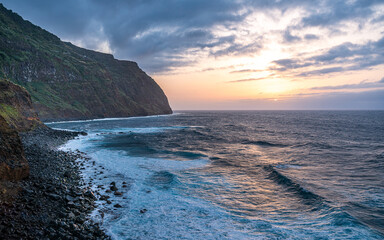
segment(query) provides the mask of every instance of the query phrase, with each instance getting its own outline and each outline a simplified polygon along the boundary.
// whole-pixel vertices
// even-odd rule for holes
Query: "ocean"
[[[80,160],[84,165],[82,172],[85,182],[91,182],[92,189],[110,197],[111,205],[99,199],[97,208],[92,215],[113,239],[384,239],[384,111],[185,111],[171,115],[49,123],[51,128],[86,131],[89,135],[78,137],[61,147],[65,150],[79,150],[86,153],[91,160]],[[105,192],[114,181],[121,195]]]

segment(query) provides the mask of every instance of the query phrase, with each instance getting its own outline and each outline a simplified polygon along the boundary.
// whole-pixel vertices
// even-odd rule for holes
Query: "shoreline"
[[[102,118],[97,118],[77,119],[67,119],[69,120],[63,119],[64,120],[58,119],[54,121],[46,120],[48,121],[43,121],[45,125],[60,123],[67,123],[86,122],[106,121],[120,120],[124,120],[140,118],[147,118],[160,117],[164,117],[168,116],[177,115],[181,113],[177,113],[173,112],[174,113],[166,114],[158,114],[154,115],[136,116],[122,117]],[[68,130],[63,130],[66,131],[70,131]]]
[[[39,128],[33,131],[20,134],[25,152],[30,168],[30,175],[27,179],[19,181],[6,181],[0,182],[4,188],[0,200],[0,235],[5,239],[110,239],[97,223],[93,221],[90,215],[96,205],[96,197],[88,185],[84,183],[79,171],[84,163],[76,160],[86,158],[79,152],[68,152],[57,149],[58,147],[84,133],[59,130],[48,128]]]

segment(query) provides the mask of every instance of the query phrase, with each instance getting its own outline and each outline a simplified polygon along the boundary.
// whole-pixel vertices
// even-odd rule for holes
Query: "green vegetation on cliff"
[[[156,82],[140,69],[135,62],[117,60],[111,55],[84,49],[62,41],[54,35],[27,21],[23,20],[20,16],[5,8],[0,3],[0,77],[6,78],[24,87],[32,96],[33,104],[41,119],[45,120],[62,119],[76,119],[164,114],[172,113],[165,95]]]

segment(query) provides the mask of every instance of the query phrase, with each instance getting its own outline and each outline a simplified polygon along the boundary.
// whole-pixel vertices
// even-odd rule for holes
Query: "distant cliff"
[[[165,94],[155,81],[139,68],[135,62],[117,60],[111,55],[84,49],[62,41],[54,35],[27,21],[23,20],[20,16],[5,8],[0,3],[0,77],[9,79],[13,82],[25,87],[31,95],[34,107],[42,120],[67,119],[78,119],[112,117],[143,116],[148,115],[168,114],[172,112]]]

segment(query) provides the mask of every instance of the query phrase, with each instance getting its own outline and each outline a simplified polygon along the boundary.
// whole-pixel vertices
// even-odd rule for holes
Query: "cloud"
[[[247,18],[255,13],[266,13],[279,12],[283,15],[291,10],[302,9],[304,13],[289,26],[279,32],[283,33],[284,44],[295,44],[305,40],[309,41],[319,39],[316,34],[295,35],[290,31],[314,26],[321,27],[332,27],[333,31],[338,31],[337,26],[344,21],[369,22],[375,16],[376,22],[381,19],[375,10],[376,5],[384,4],[382,0],[335,1],[331,0],[310,1],[306,0],[210,0],[170,0],[166,2],[155,0],[142,1],[138,0],[127,1],[123,0],[106,1],[98,0],[70,0],[62,1],[40,0],[2,0],[5,6],[12,9],[25,18],[66,40],[81,44],[82,47],[112,52],[117,58],[134,60],[150,72],[166,71],[179,66],[189,65],[198,60],[199,57],[209,55],[217,58],[225,56],[252,56],[259,53],[265,46],[263,35],[247,36],[253,41],[244,41],[242,35],[228,31],[227,35],[215,32],[218,29],[232,29],[242,25]],[[307,63],[297,61],[295,68],[306,67]],[[377,47],[384,46],[384,40],[377,43]],[[360,60],[366,67],[371,63]],[[281,70],[288,67],[280,66]],[[178,62],[175,57],[180,57]],[[353,48],[352,45],[345,48]],[[383,59],[377,58],[377,62]]]
[[[324,68],[316,70],[304,72],[297,75],[298,76],[304,77],[305,76],[320,75],[332,73],[337,72],[341,72],[345,70],[343,67],[331,67],[327,68]]]
[[[239,70],[231,71],[230,74],[245,73],[260,72],[262,72],[266,70],[254,69],[243,69]]]
[[[381,80],[376,82],[371,82],[363,81],[357,84],[348,84],[333,86],[328,86],[314,87],[310,89],[312,90],[339,90],[358,89],[362,89],[373,88],[384,87],[384,79]]]
[[[333,27],[338,24],[345,21],[352,20],[363,19],[373,15],[372,7],[379,5],[384,5],[383,1],[377,0],[373,0],[365,1],[367,0],[345,1],[339,1],[327,0],[320,3],[321,7],[315,4],[311,8],[309,16],[304,17],[301,21],[301,26],[306,27],[312,27],[316,26],[325,27],[329,26]]]
[[[303,37],[307,40],[316,40],[320,39],[320,37],[314,34],[307,34]]]
[[[244,45],[240,43],[232,43],[227,47],[223,49],[217,50],[212,50],[210,54],[213,56],[218,57],[222,56],[235,55],[235,56],[242,55],[252,55],[258,52],[262,49],[262,44],[258,41],[262,41],[259,39],[253,43]]]
[[[292,35],[289,29],[286,29],[283,35],[283,39],[285,43],[291,43],[301,41],[301,38],[297,36]]]
[[[299,69],[301,71],[296,76],[301,77],[326,74],[338,72],[353,71],[365,69],[384,64],[384,37],[383,37],[376,41],[369,41],[364,44],[354,44],[347,42],[333,47],[320,54],[304,58],[298,58],[282,59],[273,61],[272,65],[269,69],[273,71],[282,72]],[[314,70],[307,70],[307,67],[318,68]]]
[[[238,83],[243,82],[258,81],[262,80],[271,79],[269,78],[273,75],[270,75],[270,76],[258,78],[254,78],[242,79],[230,81],[227,83]]]

